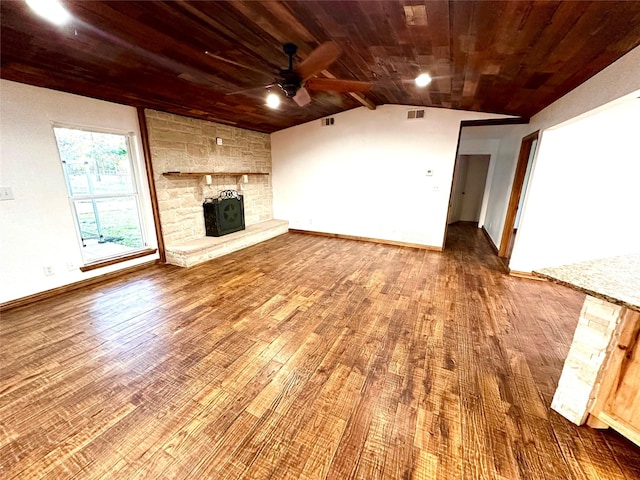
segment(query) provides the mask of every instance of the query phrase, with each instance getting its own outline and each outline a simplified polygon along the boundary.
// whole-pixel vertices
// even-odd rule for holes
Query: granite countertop
[[[613,257],[560,266],[538,269],[532,273],[539,276],[580,291],[597,298],[603,299],[617,305],[623,306],[640,312],[640,254]]]

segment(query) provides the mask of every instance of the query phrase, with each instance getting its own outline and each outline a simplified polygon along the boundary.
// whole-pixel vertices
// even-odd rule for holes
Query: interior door
[[[490,155],[470,155],[468,158],[468,163],[466,171],[466,177],[460,199],[461,205],[459,219],[461,221],[474,222],[478,222],[481,210],[490,158]]]
[[[450,224],[460,221],[462,202],[461,198],[464,191],[464,187],[467,177],[468,159],[466,155],[460,155],[457,159],[454,171],[454,176],[453,181],[452,192],[450,197],[449,214],[447,223]]]

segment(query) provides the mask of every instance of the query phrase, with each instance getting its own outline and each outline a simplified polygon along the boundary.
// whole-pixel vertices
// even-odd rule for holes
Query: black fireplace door
[[[245,229],[244,207],[243,196],[239,194],[232,198],[210,198],[206,199],[203,205],[204,211],[205,227],[207,236],[214,236],[218,237]]]

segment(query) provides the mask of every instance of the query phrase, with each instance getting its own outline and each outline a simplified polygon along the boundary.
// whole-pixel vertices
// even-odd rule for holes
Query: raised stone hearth
[[[190,267],[227,254],[259,243],[288,232],[288,221],[274,219],[247,226],[245,230],[233,233],[220,237],[204,237],[173,245],[166,246],[167,263],[183,267]]]

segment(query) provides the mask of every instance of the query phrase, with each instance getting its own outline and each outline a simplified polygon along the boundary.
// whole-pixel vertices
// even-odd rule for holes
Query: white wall
[[[484,227],[496,246],[499,247],[507,209],[521,141],[529,127],[528,125],[504,125],[500,126],[478,126],[464,127],[461,134],[459,154],[487,154],[491,156],[478,227]]]
[[[531,185],[527,205],[517,237],[518,257],[514,256],[509,268],[530,270],[541,267],[564,264],[605,257],[640,252],[640,197],[638,193],[640,178],[640,100],[634,95],[631,99],[611,106],[589,116],[545,132],[537,157],[535,169],[535,181]]]
[[[621,199],[615,188],[606,182],[625,184],[633,178],[637,185],[638,145],[634,141],[638,136],[639,117],[632,118],[627,126],[612,113],[595,121],[602,128],[591,136],[591,122],[552,133],[550,129],[573,119],[576,123],[589,112],[596,114],[598,108],[627,97],[634,98],[640,95],[640,47],[638,47],[533,117],[527,134],[540,129],[541,135],[538,154],[534,160],[529,188],[526,195],[519,229],[510,263],[511,270],[527,271],[546,266],[569,263],[584,259],[619,255],[627,252],[628,246],[620,237],[637,234],[638,212],[638,200]],[[620,212],[626,212],[626,221],[617,225],[617,234],[610,233],[605,240],[599,235],[586,237],[584,230],[575,225],[557,232],[556,227],[575,215],[582,215],[585,200],[588,206],[590,198],[603,201],[589,218],[591,232],[599,232],[611,226],[610,218],[621,218]],[[560,152],[565,151],[562,138],[567,145],[578,137],[578,144],[590,147],[563,157]],[[564,206],[552,205],[546,200],[550,195],[569,202]],[[557,238],[559,232],[566,238],[557,245],[551,245],[547,239]],[[582,171],[578,176],[565,176],[570,171]],[[587,164],[599,167],[586,169],[581,168]],[[558,177],[563,179],[562,185],[557,184]],[[584,128],[581,134],[575,133]]]
[[[289,220],[291,228],[406,242],[436,247],[442,247],[460,121],[504,117],[499,115],[430,108],[426,109],[424,119],[406,120],[407,110],[417,107],[386,105],[371,111],[363,107],[335,115],[335,126],[322,127],[319,120],[273,133],[271,137],[273,169],[274,217]],[[426,169],[432,169],[433,176],[425,176]]]
[[[62,169],[52,128],[52,122],[56,122],[135,133],[137,140],[135,147],[141,153],[139,129],[135,108],[105,102],[3,80],[0,84],[0,185],[12,188],[14,199],[0,202],[0,302],[4,302],[147,261],[157,257],[146,257],[83,273],[76,269],[69,271],[66,263],[83,264]],[[143,205],[143,217],[149,245],[154,247],[158,244],[154,235],[148,189],[141,189],[140,194]],[[143,162],[139,162],[137,175],[143,179],[142,184],[147,186]],[[55,275],[46,277],[42,266],[54,266]]]

